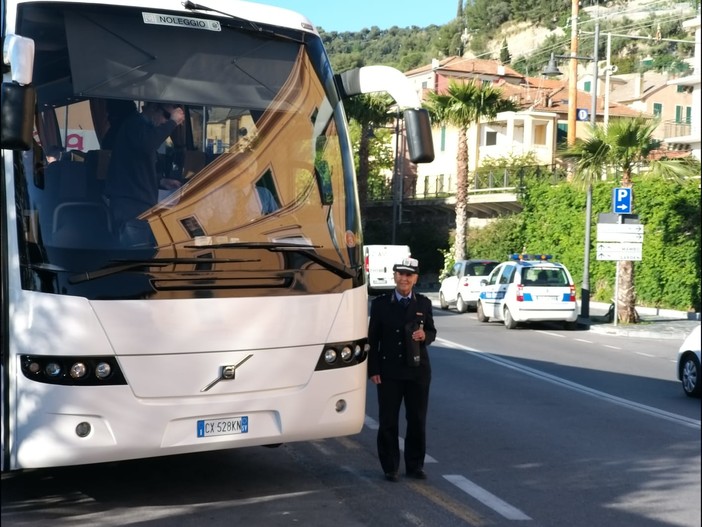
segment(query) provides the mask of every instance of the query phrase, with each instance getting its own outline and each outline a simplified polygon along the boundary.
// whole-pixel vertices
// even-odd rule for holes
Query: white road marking
[[[621,350],[622,348],[614,346],[608,345],[604,345],[604,347],[617,350]]]
[[[565,338],[565,335],[557,333],[554,333],[542,330],[535,330],[534,332],[546,335],[562,338]]]
[[[577,339],[573,339],[573,340],[589,344],[592,344],[593,342],[588,340],[576,338]]]
[[[635,354],[646,357],[655,357],[655,355],[645,353],[641,352],[635,352]]]
[[[522,373],[541,380],[587,395],[627,408],[698,430],[702,429],[702,421],[689,418],[635,402],[596,390],[521,364],[475,349],[441,338],[437,338],[435,343],[466,352],[472,354],[476,357]]]
[[[505,502],[496,496],[462,476],[458,475],[443,475],[444,478],[468,494],[507,519],[511,520],[526,521],[533,520],[531,518],[518,509]]]

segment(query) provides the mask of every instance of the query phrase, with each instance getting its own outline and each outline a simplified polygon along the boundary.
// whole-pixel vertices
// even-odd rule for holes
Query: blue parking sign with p
[[[631,214],[632,210],[632,188],[613,188],[613,212],[619,214]]]

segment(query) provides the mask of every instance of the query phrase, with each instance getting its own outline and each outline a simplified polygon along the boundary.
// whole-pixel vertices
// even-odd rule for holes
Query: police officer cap
[[[393,271],[398,272],[403,272],[407,273],[418,274],[418,261],[413,258],[406,258],[401,261],[403,262],[393,265]]]

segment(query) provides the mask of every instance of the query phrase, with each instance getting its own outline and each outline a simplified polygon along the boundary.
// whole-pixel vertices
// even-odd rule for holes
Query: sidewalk
[[[695,326],[700,325],[700,313],[691,313],[680,311],[641,307],[636,308],[640,318],[640,322],[636,324],[616,325],[612,322],[607,322],[605,316],[610,304],[597,302],[590,302],[590,319],[580,317],[578,322],[581,329],[608,335],[617,336],[643,338],[673,339],[682,341],[692,330]],[[422,291],[420,288],[419,292],[430,298],[435,309],[440,309],[437,291]]]
[[[700,325],[700,314],[680,311],[641,307],[636,308],[640,318],[640,322],[636,324],[615,324],[605,320],[604,316],[610,306],[606,303],[590,302],[590,320],[580,317],[579,324],[594,332],[616,336],[683,340],[692,330],[695,326]]]

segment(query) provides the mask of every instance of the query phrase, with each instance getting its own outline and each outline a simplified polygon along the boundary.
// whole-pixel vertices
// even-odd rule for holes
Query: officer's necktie
[[[400,299],[400,302],[403,307],[407,307],[409,304],[411,299],[404,297]]]

